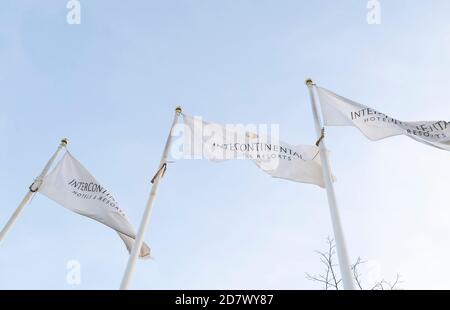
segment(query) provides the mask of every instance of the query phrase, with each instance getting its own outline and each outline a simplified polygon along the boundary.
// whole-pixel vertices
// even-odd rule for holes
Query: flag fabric
[[[369,139],[374,141],[397,135],[405,135],[419,142],[427,144],[448,151],[450,150],[450,122],[446,121],[428,121],[406,122],[398,120],[376,110],[345,98],[321,87],[317,87],[317,91],[319,98],[322,111],[324,125],[329,126],[352,126],[356,127]]]
[[[219,162],[232,159],[248,159],[253,161],[258,167],[271,176],[275,178],[279,178],[304,183],[316,184],[321,187],[325,187],[320,159],[320,151],[318,147],[307,145],[291,145],[281,141],[237,127],[230,128],[219,124],[206,122],[200,118],[188,116],[184,114],[184,142],[183,153],[186,158],[199,159],[207,159],[215,162]]]
[[[120,207],[117,201],[107,189],[100,185],[98,181],[67,151],[63,157],[51,172],[44,179],[38,191],[64,207],[79,214],[95,220],[115,230],[123,241],[130,253],[136,235],[133,227]],[[140,258],[149,257],[150,253],[150,248],[143,242],[140,252]]]

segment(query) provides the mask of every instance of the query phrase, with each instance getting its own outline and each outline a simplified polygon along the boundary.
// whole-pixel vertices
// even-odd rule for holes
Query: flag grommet
[[[39,189],[39,187],[38,187],[35,189],[33,189],[33,185],[36,183],[34,181],[29,187],[29,191],[33,193],[37,192]]]

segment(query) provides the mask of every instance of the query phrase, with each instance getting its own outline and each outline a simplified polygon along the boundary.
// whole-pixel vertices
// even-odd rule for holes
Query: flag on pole
[[[108,190],[99,184],[97,180],[67,151],[53,170],[44,179],[38,191],[64,207],[79,214],[95,220],[115,230],[123,241],[130,252],[136,235],[134,229],[116,200]],[[140,250],[140,257],[142,258],[150,256],[150,248],[144,243]]]
[[[267,136],[259,134],[237,127],[230,128],[219,124],[206,122],[200,118],[188,116],[184,114],[184,147],[183,152],[186,157],[196,159],[208,159],[215,162],[219,162],[232,159],[250,159],[261,169],[272,177],[284,179],[302,183],[315,184],[323,188],[324,182],[322,168],[320,161],[320,151],[318,147],[309,145],[292,145]]]
[[[426,121],[406,122],[398,120],[376,110],[345,98],[321,87],[317,87],[317,91],[320,101],[323,117],[324,125],[329,126],[353,126],[357,128],[369,139],[374,141],[397,135],[405,135],[419,142],[427,144],[437,148],[450,151],[450,122],[446,121]]]

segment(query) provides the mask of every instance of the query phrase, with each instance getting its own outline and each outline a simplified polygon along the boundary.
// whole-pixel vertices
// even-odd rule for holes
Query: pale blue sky
[[[366,0],[326,1],[275,0],[211,1],[131,1],[91,0],[82,2],[81,26],[66,24],[66,0],[2,0],[0,7],[0,138],[2,149],[0,156],[0,226],[4,225],[63,136],[70,138],[69,150],[116,197],[137,228],[176,105],[182,105],[186,113],[220,123],[280,123],[281,139],[292,144],[310,144],[316,140],[304,78],[311,77],[320,85],[402,120],[448,120],[450,113],[450,42],[449,1],[382,1],[382,25],[366,24]],[[247,161],[232,161],[219,164],[184,160],[170,165],[158,195],[146,240],[152,248],[154,260],[139,262],[132,288],[149,289],[307,289],[320,287],[306,280],[303,273],[322,271],[315,250],[325,248],[325,238],[332,233],[325,192],[320,187],[270,178]],[[450,254],[450,214],[448,198],[449,154],[401,136],[371,143],[354,128],[330,128],[327,135],[334,173],[338,179],[336,190],[351,259],[361,256],[379,268],[383,276],[390,280],[398,272],[403,275],[404,288],[449,288],[447,258]],[[127,251],[113,230],[63,208],[39,194],[26,209],[0,247],[0,289],[117,289],[127,262]],[[78,287],[66,284],[66,263],[73,258],[81,262],[82,282]]]

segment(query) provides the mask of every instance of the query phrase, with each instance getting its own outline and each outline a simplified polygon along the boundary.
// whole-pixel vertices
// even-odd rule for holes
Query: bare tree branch
[[[357,260],[351,267],[351,268],[353,275],[355,281],[357,285],[360,290],[364,290],[363,289],[361,282],[361,278],[360,280],[361,275],[358,270],[358,267],[367,262],[363,261],[359,256]]]
[[[320,261],[324,268],[324,274],[312,275],[306,272],[306,279],[323,284],[325,290],[334,289],[339,291],[342,280],[336,268],[339,265],[334,263],[336,252],[336,245],[334,239],[327,237],[327,244],[328,248],[326,252],[315,251],[319,256]],[[398,285],[402,283],[401,277],[398,273],[393,283],[389,282],[383,279],[372,286],[371,290],[393,290],[398,289]],[[359,271],[360,266],[367,262],[358,257],[355,263],[351,266],[352,274],[357,286],[360,290],[364,290],[362,282],[362,275]]]

